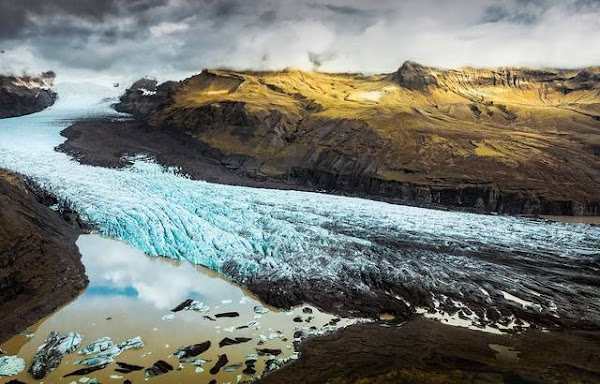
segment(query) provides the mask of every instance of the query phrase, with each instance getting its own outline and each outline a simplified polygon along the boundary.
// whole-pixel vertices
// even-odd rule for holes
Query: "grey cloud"
[[[449,67],[464,65],[492,66],[509,65],[580,66],[600,63],[600,52],[588,48],[600,44],[600,0],[456,0],[451,2],[440,0],[376,0],[367,2],[362,0],[19,0],[0,0],[0,49],[7,51],[0,58],[0,71],[43,70],[56,67],[58,74],[85,71],[114,76],[154,75],[160,78],[184,76],[207,67],[230,67],[248,69],[278,69],[286,66],[333,71],[392,71],[408,58],[431,65]]]

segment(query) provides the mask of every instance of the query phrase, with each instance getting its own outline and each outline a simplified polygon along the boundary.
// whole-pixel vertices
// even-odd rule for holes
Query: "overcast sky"
[[[145,75],[154,76],[161,80],[182,78],[207,67],[231,67],[239,69],[280,69],[286,67],[309,69],[320,63],[320,70],[331,71],[392,72],[407,59],[439,67],[482,66],[541,66],[577,67],[600,64],[600,0],[411,0],[405,1],[377,0],[47,0],[0,0],[0,51],[0,73],[54,70],[61,76],[93,76],[97,78],[132,78]]]

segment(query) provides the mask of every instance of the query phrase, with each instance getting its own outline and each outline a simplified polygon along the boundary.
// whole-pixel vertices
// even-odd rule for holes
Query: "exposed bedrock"
[[[131,114],[153,128],[187,136],[196,153],[226,168],[238,178],[262,180],[295,185],[299,188],[354,195],[399,203],[511,214],[600,215],[600,113],[597,101],[600,84],[600,75],[590,68],[582,71],[507,69],[489,70],[467,69],[458,71],[429,68],[408,61],[395,74],[370,76],[346,74],[305,73],[296,71],[256,73],[252,72],[207,71],[178,83],[170,82],[159,85],[154,80],[140,79],[121,98],[115,109]]]
[[[79,233],[79,228],[64,221],[60,214],[51,210],[41,202],[42,198],[33,193],[19,176],[0,170],[0,342],[21,331],[26,327],[68,302],[87,286],[87,278],[75,243]],[[67,215],[74,218],[75,214]]]
[[[54,72],[49,71],[44,73],[37,77],[27,76],[4,76],[0,75],[0,118],[4,118],[20,116],[38,112],[54,104],[57,94],[48,88],[52,85],[55,76]]]

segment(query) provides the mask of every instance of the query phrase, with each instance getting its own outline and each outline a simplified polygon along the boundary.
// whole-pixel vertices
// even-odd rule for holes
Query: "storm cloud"
[[[593,0],[468,0],[444,1],[440,0],[376,1],[351,0],[79,0],[0,0],[0,51],[0,72],[38,72],[49,69],[82,76],[117,77],[155,76],[161,79],[183,77],[207,67],[227,67],[241,69],[281,69],[287,67],[335,71],[391,72],[408,59],[438,67],[481,66],[516,66],[579,67],[600,64],[600,1]]]

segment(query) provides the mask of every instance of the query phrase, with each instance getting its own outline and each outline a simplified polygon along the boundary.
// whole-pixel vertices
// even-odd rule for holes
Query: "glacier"
[[[122,240],[153,256],[162,256],[202,265],[221,272],[258,293],[269,302],[283,305],[306,301],[339,313],[365,313],[358,300],[363,302],[385,296],[387,305],[436,308],[451,307],[470,308],[480,321],[517,317],[532,320],[544,318],[543,325],[575,323],[600,326],[600,227],[520,218],[424,209],[356,198],[287,190],[274,190],[215,184],[192,180],[143,156],[134,157],[132,166],[120,170],[84,165],[53,149],[64,141],[59,132],[78,119],[96,117],[119,119],[126,117],[110,109],[110,102],[115,100],[115,90],[88,85],[63,83],[58,85],[59,100],[56,105],[36,114],[0,120],[0,167],[25,175],[96,226],[101,235]],[[338,297],[339,303],[322,303],[324,293]],[[507,298],[506,294],[532,304],[527,307]],[[278,295],[286,296],[283,301],[272,298]]]

